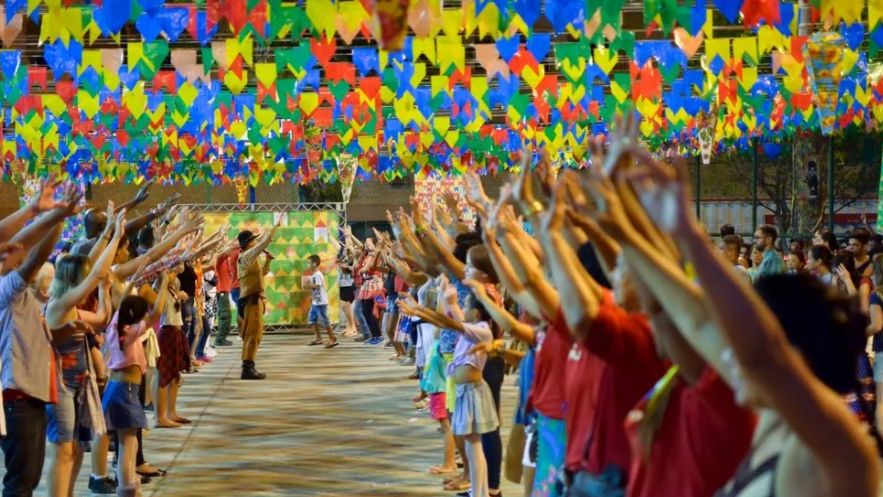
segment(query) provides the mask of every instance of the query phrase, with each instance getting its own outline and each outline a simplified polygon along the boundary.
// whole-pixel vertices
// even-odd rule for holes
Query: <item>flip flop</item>
[[[328,349],[335,347],[340,344],[339,343],[338,341],[335,341],[325,345],[325,348]]]
[[[185,418],[177,418],[172,420],[175,422],[183,425],[187,424],[191,424],[193,422],[189,419]]]
[[[322,345],[324,343],[323,340],[319,339],[320,340],[315,340],[308,344],[310,346]]]

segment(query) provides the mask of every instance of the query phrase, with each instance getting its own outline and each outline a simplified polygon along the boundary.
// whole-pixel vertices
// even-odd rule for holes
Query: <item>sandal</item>
[[[455,474],[447,476],[443,479],[443,484],[447,484],[458,481],[463,479],[464,476],[463,473],[458,473],[460,474]]]
[[[437,465],[429,469],[427,473],[434,475],[448,475],[456,471],[456,468],[445,468],[441,465]]]
[[[447,491],[460,492],[471,488],[471,483],[468,481],[460,480],[456,480],[444,485],[444,490]]]
[[[319,339],[317,339],[308,344],[310,346],[322,345],[324,343],[323,340]]]
[[[153,472],[148,472],[140,471],[136,469],[136,472],[139,476],[151,478],[163,477],[167,475],[167,471],[163,470],[164,469],[155,468]]]
[[[335,347],[340,344],[339,343],[339,342],[335,340],[335,341],[325,345],[325,348],[328,349]]]

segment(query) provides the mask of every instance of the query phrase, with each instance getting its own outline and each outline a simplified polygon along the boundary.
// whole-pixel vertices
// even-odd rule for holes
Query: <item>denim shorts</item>
[[[322,327],[327,327],[329,324],[329,320],[327,312],[328,305],[319,305],[313,304],[310,309],[308,319],[309,324],[317,324]]]
[[[102,401],[102,406],[108,430],[114,430],[148,428],[147,419],[139,397],[141,385],[111,380],[107,385]]]
[[[83,426],[80,414],[80,406],[78,401],[82,401],[82,389],[69,386],[59,388],[57,404],[47,404],[46,409],[48,422],[47,427],[47,437],[49,441],[55,444],[75,441],[82,443],[87,443],[91,441],[91,429]]]

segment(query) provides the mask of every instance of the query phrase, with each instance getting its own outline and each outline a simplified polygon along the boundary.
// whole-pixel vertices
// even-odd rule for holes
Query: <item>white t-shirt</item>
[[[325,288],[324,275],[317,269],[311,276],[311,282],[313,286],[312,291],[312,305],[328,305],[328,296]]]

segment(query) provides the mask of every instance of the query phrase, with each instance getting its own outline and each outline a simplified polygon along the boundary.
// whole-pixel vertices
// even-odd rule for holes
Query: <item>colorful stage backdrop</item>
[[[337,235],[339,222],[337,213],[331,211],[293,212],[229,212],[205,213],[206,233],[211,234],[229,222],[231,226],[227,236],[234,239],[241,230],[247,229],[257,232],[267,232],[281,216],[282,223],[273,242],[267,250],[276,258],[271,264],[271,271],[266,280],[267,311],[265,318],[265,325],[306,324],[311,301],[311,292],[301,287],[301,279],[308,267],[307,257],[314,252],[322,258],[329,301],[329,317],[332,322],[337,322],[339,313],[339,295],[337,282],[336,257],[335,249],[329,242],[329,237]]]

